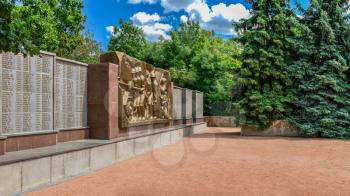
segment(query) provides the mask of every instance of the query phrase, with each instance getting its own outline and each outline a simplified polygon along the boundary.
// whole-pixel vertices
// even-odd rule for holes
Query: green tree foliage
[[[195,76],[195,82],[189,88],[195,89],[204,92],[205,103],[204,106],[205,113],[209,115],[232,115],[232,108],[228,103],[231,98],[231,94],[233,86],[233,71],[241,65],[241,61],[239,60],[240,50],[236,43],[232,40],[223,41],[221,38],[215,37],[211,37],[209,45],[195,55],[192,60],[193,66],[191,72],[193,72]],[[219,104],[226,107],[221,110],[216,110]]]
[[[230,95],[233,84],[233,77],[232,73],[234,69],[240,66],[240,62],[238,59],[240,54],[240,50],[237,44],[232,40],[225,41],[221,38],[215,37],[213,33],[202,29],[196,21],[190,21],[181,24],[179,28],[172,32],[170,40],[162,40],[156,43],[152,43],[149,47],[144,60],[155,65],[155,66],[171,70],[173,82],[178,86],[201,91],[204,93],[205,107],[205,113],[209,115],[214,111],[213,105],[216,103],[224,104],[230,100]],[[219,111],[221,115],[228,114],[224,111]]]
[[[234,25],[239,34],[237,38],[243,46],[242,59],[242,66],[235,77],[234,96],[234,104],[238,111],[238,120],[241,125],[245,125],[263,128],[268,127],[274,120],[284,119],[291,109],[289,105],[294,99],[294,95],[289,89],[292,84],[288,74],[284,69],[293,61],[293,50],[295,47],[295,43],[292,38],[298,33],[296,14],[289,8],[289,3],[285,0],[251,0],[252,8],[250,18],[242,20]]]
[[[168,40],[164,40],[162,37],[159,41],[155,42],[147,42],[147,46],[145,47],[144,56],[142,60],[154,65],[154,66],[166,69],[170,69],[168,61],[166,51],[165,53],[167,46],[168,48],[170,41]]]
[[[174,82],[178,85],[182,87],[192,88],[195,84],[196,80],[196,73],[192,62],[196,55],[200,53],[204,49],[210,46],[211,32],[201,29],[198,23],[194,21],[189,21],[185,23],[182,23],[178,29],[171,34],[171,39],[165,47],[166,58],[168,62],[165,68],[170,68]]]
[[[19,21],[12,14],[14,11],[15,6],[13,5],[15,4],[14,0],[2,0],[4,1],[0,1],[0,52],[5,51],[14,51],[16,52],[20,50],[20,47],[15,46],[14,41],[15,43],[16,37],[17,39],[16,34],[20,33],[21,32],[16,32],[16,29],[18,31],[23,30],[17,27],[17,25]],[[27,48],[28,43],[23,42],[20,40],[18,40],[20,46],[21,46],[25,45]]]
[[[147,43],[142,29],[136,26],[129,22],[126,22],[121,19],[120,18],[119,25],[120,23],[120,28],[116,26],[114,29],[114,34],[109,41],[108,48],[109,51],[118,51],[127,53],[129,55],[139,59],[144,59],[144,52],[146,51]]]
[[[94,64],[99,62],[99,57],[101,53],[102,53],[100,44],[95,40],[94,41],[93,34],[89,31],[88,31],[84,34],[80,35],[82,40],[81,44],[78,45],[75,50],[74,50],[68,55],[63,57],[65,57],[71,59],[89,64]]]
[[[59,55],[64,56],[70,53],[80,42],[80,33],[83,28],[83,24],[86,19],[82,13],[83,4],[81,0],[4,0],[0,2],[0,52],[9,52],[29,54],[37,54],[40,50],[44,50],[57,53]]]
[[[294,106],[294,110],[289,120],[300,129],[305,135],[318,135],[323,137],[340,138],[344,138],[349,137],[350,123],[350,91],[349,77],[345,74],[349,73],[349,44],[350,40],[349,33],[350,31],[347,14],[347,0],[312,0],[309,8],[304,11],[304,17],[300,20],[304,26],[303,31],[303,35],[299,43],[299,59],[289,67],[289,72],[294,79],[295,88],[295,92],[298,98]]]
[[[181,24],[180,27],[171,33],[171,40],[165,40],[162,36],[158,42],[146,42],[143,30],[130,23],[120,20],[120,28],[115,27],[115,35],[109,40],[109,51],[120,51],[161,68],[170,70],[174,84],[180,87],[188,88],[204,92],[205,109],[205,113],[211,115],[214,110],[216,115],[232,115],[232,111],[228,109],[219,111],[215,110],[214,105],[226,105],[230,100],[233,83],[233,70],[240,66],[240,62],[239,57],[241,52],[239,47],[233,39],[225,41],[221,38],[214,36],[213,32],[208,31],[201,28],[198,22],[190,21]]]

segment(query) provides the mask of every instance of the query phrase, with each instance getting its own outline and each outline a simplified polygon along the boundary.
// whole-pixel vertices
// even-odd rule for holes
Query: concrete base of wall
[[[135,135],[128,137],[111,140],[85,140],[62,143],[55,146],[8,153],[0,157],[0,191],[1,195],[12,195],[30,191],[34,189],[42,187],[93,171],[97,170],[122,161],[130,159],[136,156],[141,155],[150,151],[176,142],[187,136],[205,131],[207,127],[206,123],[195,124],[176,127],[166,130],[139,135]]]
[[[294,137],[299,136],[299,133],[297,129],[292,126],[286,121],[277,121],[273,123],[273,124],[270,128],[263,130],[253,127],[243,126],[241,130],[241,135],[244,136],[279,136]]]
[[[89,129],[87,128],[77,128],[79,129],[64,130],[60,130],[58,133],[57,139],[58,143],[66,142],[71,141],[86,139],[90,138],[89,137]]]
[[[185,119],[183,120],[183,124],[191,124],[195,121],[191,118],[189,119]]]
[[[59,143],[78,140],[88,139],[89,135],[89,128],[77,128],[75,129],[70,129],[53,131],[33,132],[26,132],[14,134],[4,135],[6,137],[0,136],[0,155],[3,155],[5,153],[30,149],[39,148],[50,146],[53,146]]]
[[[5,153],[10,152],[24,150],[28,149],[44,147],[56,145],[57,143],[57,131],[52,131],[48,132],[42,132],[27,134],[22,135],[22,134],[15,135],[11,135],[7,136],[7,138],[5,142]]]

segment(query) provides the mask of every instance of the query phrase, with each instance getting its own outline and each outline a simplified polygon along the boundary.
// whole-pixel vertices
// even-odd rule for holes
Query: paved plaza
[[[238,135],[238,129],[211,128],[207,133],[200,134],[144,155],[80,177],[34,192],[28,193],[29,196],[90,195],[110,196],[123,195],[192,195],[307,195],[350,195],[350,141],[320,139],[255,137],[243,137]]]

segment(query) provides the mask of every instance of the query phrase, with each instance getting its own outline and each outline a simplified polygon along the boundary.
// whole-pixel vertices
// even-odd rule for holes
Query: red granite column
[[[5,153],[5,143],[6,137],[4,137],[0,136],[0,155],[6,154]]]
[[[90,137],[94,139],[112,139],[118,137],[119,133],[118,122],[118,65],[110,63],[102,63],[100,64],[89,65],[88,72],[88,122],[90,129]]]

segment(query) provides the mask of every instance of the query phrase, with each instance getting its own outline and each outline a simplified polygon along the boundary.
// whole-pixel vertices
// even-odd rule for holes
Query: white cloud
[[[197,2],[201,2],[203,0],[128,0],[128,3],[135,4],[146,3],[153,4],[159,2],[160,2],[162,6],[165,10],[165,12],[178,12],[178,11],[186,9],[190,4]]]
[[[107,26],[106,29],[106,31],[112,35],[114,34],[114,26]]]
[[[165,10],[165,12],[173,12],[171,11],[177,12],[181,10],[185,9],[190,5],[194,3],[198,3],[202,1],[203,0],[161,0],[161,4],[162,6]]]
[[[157,0],[128,0],[128,3],[133,4],[146,3],[153,4],[159,1]]]
[[[151,24],[140,26],[140,28],[142,28],[145,34],[146,38],[150,41],[158,41],[159,37],[161,37],[161,36],[166,39],[170,39],[170,37],[168,34],[168,32],[172,30],[173,27],[172,26],[168,24],[158,23],[153,23],[155,24]]]
[[[168,34],[172,29],[173,28],[171,25],[159,22],[161,21],[161,17],[156,13],[150,14],[143,12],[139,12],[135,14],[130,18],[134,25],[135,25],[139,27],[143,30],[146,37],[149,41],[157,41],[161,35],[163,37],[166,39],[170,39],[170,37]]]
[[[188,14],[180,17],[181,22],[185,22],[190,19],[198,21],[202,27],[208,30],[212,30],[221,35],[234,35],[235,31],[233,27],[233,22],[238,21],[243,18],[248,18],[250,14],[248,10],[240,3],[227,5],[222,3],[209,7],[205,0],[128,0],[128,2],[136,4],[141,3],[148,3],[150,4],[160,2],[166,12],[177,12],[183,10]],[[174,28],[169,24],[161,23],[162,17],[156,13],[150,14],[143,12],[139,12],[130,17],[133,23],[133,24],[143,29],[147,39],[151,41],[157,41],[161,35],[166,39],[170,39],[169,32]],[[113,26],[109,26],[105,29],[113,36],[115,36]]]
[[[198,21],[203,28],[214,31],[219,34],[228,35],[234,35],[235,33],[232,23],[235,21],[238,21],[243,18],[248,18],[250,14],[248,10],[240,3],[227,5],[222,3],[215,5],[210,8],[206,2],[202,1],[193,3],[187,7],[185,11],[188,13],[190,19]]]
[[[155,23],[154,26],[156,29],[164,30],[164,31],[168,32],[168,31],[172,30],[173,27],[171,25],[167,24],[159,23]]]
[[[184,15],[183,14],[180,18],[181,22],[183,23],[188,21],[188,17]]]
[[[231,4],[228,6],[227,7],[224,3],[220,3],[220,4],[213,6],[212,5],[212,10],[213,16],[221,16],[226,19],[229,20],[238,21],[243,18],[248,18],[250,14],[248,10],[241,4],[240,3],[236,4]]]
[[[140,25],[141,24],[153,23],[159,21],[161,19],[159,15],[156,13],[152,14],[148,14],[144,12],[139,12],[135,14],[131,17],[130,18],[134,24]]]
[[[198,2],[190,5],[186,8],[186,12],[189,14],[191,19],[195,19],[200,20],[204,22],[206,22],[210,20],[211,16],[211,11],[209,7],[206,3],[202,2]]]

